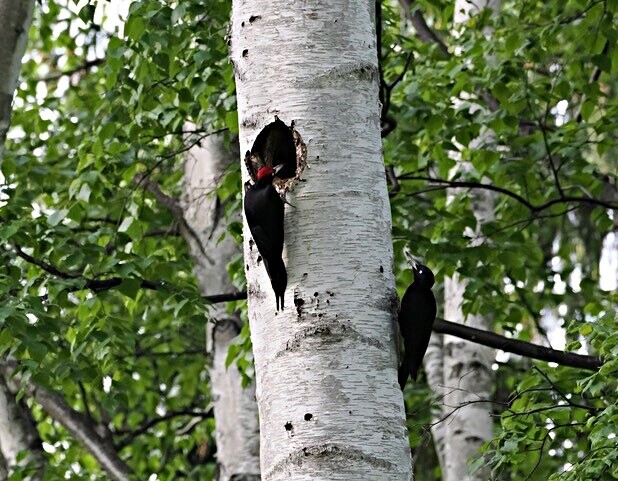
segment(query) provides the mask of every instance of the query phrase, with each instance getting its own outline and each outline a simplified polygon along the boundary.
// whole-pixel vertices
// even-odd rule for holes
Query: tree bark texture
[[[13,96],[17,83],[21,66],[21,62],[25,51],[35,3],[35,0],[0,0],[0,161],[4,152],[4,144],[10,121],[11,108]]]
[[[41,479],[46,461],[42,450],[41,441],[38,434],[35,423],[28,409],[17,402],[14,394],[9,388],[4,377],[0,374],[0,449],[3,460],[5,474],[4,478],[0,475],[1,479],[6,479],[6,472],[10,470],[17,465],[24,465],[31,463],[38,469],[28,480],[33,481]],[[18,455],[22,452],[28,452],[27,456],[22,460],[18,462]]]
[[[259,450],[259,427],[257,407],[255,400],[255,387],[253,383],[243,388],[242,377],[235,364],[226,367],[228,347],[240,331],[242,323],[237,313],[228,313],[225,304],[212,305],[209,313],[210,319],[207,329],[207,349],[211,356],[212,362],[209,369],[212,398],[216,427],[218,481],[260,481]],[[190,149],[185,164],[185,195],[183,199],[183,210],[185,219],[197,235],[197,239],[188,239],[193,257],[196,262],[196,270],[201,292],[205,295],[235,291],[225,267],[240,250],[230,235],[219,241],[220,237],[226,232],[228,222],[225,217],[225,209],[219,202],[215,191],[228,167],[238,159],[237,138],[232,143],[233,150],[227,149],[222,136],[212,136],[203,140],[200,145]],[[198,240],[208,255],[207,259],[196,244]]]
[[[276,116],[289,125],[292,120],[307,147],[307,165],[286,196],[292,207],[286,204],[284,258],[288,273],[285,310],[276,312],[274,293],[245,223],[244,247],[249,303],[249,316],[255,360],[261,439],[261,471],[263,480],[410,480],[411,465],[402,398],[396,379],[395,316],[397,301],[392,264],[391,221],[381,150],[377,61],[373,2],[332,0],[328,2],[236,1],[232,4],[231,55],[235,70],[239,116],[241,154],[249,150],[259,131]],[[243,181],[250,179],[243,166]]]
[[[433,331],[430,340],[427,350],[423,359],[423,366],[425,370],[428,385],[431,386],[434,393],[438,393],[443,381],[443,335]],[[439,406],[432,409],[432,419],[431,434],[440,466],[444,466],[445,442],[444,438],[446,430],[445,422],[441,422],[443,411]]]

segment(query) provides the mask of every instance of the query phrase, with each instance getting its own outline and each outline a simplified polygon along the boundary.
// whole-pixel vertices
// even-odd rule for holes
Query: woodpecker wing
[[[283,226],[284,208],[283,202],[276,190],[271,184],[263,187],[259,186],[253,186],[246,191],[244,205],[246,218],[253,238],[260,254],[268,262],[282,255],[284,234]]]
[[[245,215],[253,238],[263,261],[275,293],[277,309],[284,309],[284,294],[287,284],[287,273],[282,258],[284,235],[283,223],[284,219],[284,203],[272,184],[252,186],[245,194]]]
[[[402,389],[409,374],[415,380],[428,346],[437,309],[434,295],[430,288],[419,287],[415,281],[407,290],[402,299],[399,317],[399,323],[401,334],[404,340],[405,354],[400,370],[400,385],[403,381]]]

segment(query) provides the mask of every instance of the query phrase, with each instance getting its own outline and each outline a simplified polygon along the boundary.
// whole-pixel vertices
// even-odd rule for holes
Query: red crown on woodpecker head
[[[268,166],[262,166],[258,171],[257,176],[257,180],[259,181],[263,178],[273,175],[274,175],[275,171],[272,167]]]

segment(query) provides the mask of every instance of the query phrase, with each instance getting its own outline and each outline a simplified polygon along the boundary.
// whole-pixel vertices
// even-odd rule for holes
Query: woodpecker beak
[[[286,165],[284,164],[283,163],[273,167],[274,173],[276,174]]]
[[[410,249],[406,246],[403,253],[407,261],[411,266],[413,270],[417,270],[418,265],[422,262],[417,258],[412,255]]]

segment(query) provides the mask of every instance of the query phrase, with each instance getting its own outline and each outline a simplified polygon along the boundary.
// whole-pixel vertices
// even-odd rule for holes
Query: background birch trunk
[[[0,159],[2,159],[4,151],[4,144],[10,121],[11,108],[14,91],[17,85],[23,55],[25,51],[35,3],[35,0],[0,0]]]
[[[3,375],[0,375],[0,449],[3,460],[4,470],[9,472],[17,466],[25,466],[30,463],[36,467],[36,472],[26,479],[32,481],[42,479],[46,462],[42,449],[41,442],[33,419],[29,410],[17,402],[14,394],[9,388]],[[24,451],[28,454],[19,462],[18,455]]]
[[[260,480],[259,461],[259,426],[254,383],[243,389],[241,376],[234,363],[227,368],[225,364],[229,345],[241,330],[242,322],[237,313],[228,313],[225,303],[211,306],[211,321],[207,327],[207,349],[212,359],[209,370],[216,429],[218,481],[256,481]],[[185,165],[185,195],[183,199],[184,217],[198,237],[187,239],[194,259],[201,292],[205,295],[231,292],[235,290],[225,267],[240,250],[231,237],[227,236],[219,242],[220,236],[226,232],[228,223],[225,217],[225,210],[220,204],[215,191],[227,169],[238,157],[237,138],[232,142],[233,150],[226,149],[223,136],[210,136],[189,150]],[[208,257],[204,255],[196,241],[200,242]]]
[[[293,120],[308,149],[307,166],[287,196],[293,207],[286,206],[284,260],[288,268],[287,309],[275,314],[275,299],[262,262],[258,264],[256,248],[250,249],[248,227],[244,227],[250,322],[256,369],[256,391],[260,416],[262,480],[410,480],[410,457],[402,398],[396,379],[394,318],[397,302],[393,275],[390,213],[381,152],[377,64],[373,1],[341,1],[292,3],[281,1],[235,1],[232,6],[231,55],[235,70],[239,116],[241,154],[249,150],[259,131],[277,115],[288,124]],[[250,179],[243,166],[243,181]]]
[[[491,404],[477,401],[491,399],[494,383],[494,376],[492,366],[495,356],[494,350],[446,334],[443,339],[443,417],[455,410],[446,422],[443,434],[443,442],[444,453],[438,457],[443,461],[442,472],[444,481],[483,481],[489,478],[489,470],[483,467],[472,474],[468,474],[468,462],[471,457],[476,456],[484,443],[493,438],[493,424],[490,417]],[[444,309],[444,317],[453,320],[465,320],[467,326],[492,331],[492,320],[490,316],[472,315],[464,316],[462,308],[464,294],[467,283],[456,274],[450,278],[445,278],[444,291],[445,298]],[[467,233],[471,238],[479,234],[481,225],[493,219],[494,194],[487,191],[474,191],[473,195],[472,208],[477,221],[476,231]],[[456,0],[455,5],[455,23],[460,25],[466,22],[483,8],[490,8],[495,12],[499,7],[499,1],[488,1],[482,4],[475,4],[462,0]],[[485,131],[471,143],[470,148],[483,148],[484,144],[492,144],[492,131]],[[456,167],[464,171],[471,168],[464,163]]]

